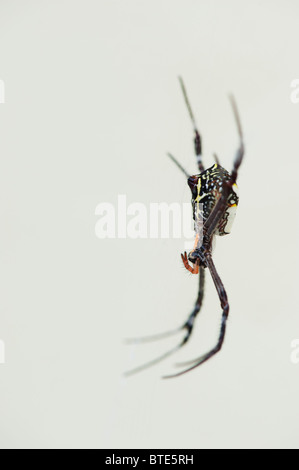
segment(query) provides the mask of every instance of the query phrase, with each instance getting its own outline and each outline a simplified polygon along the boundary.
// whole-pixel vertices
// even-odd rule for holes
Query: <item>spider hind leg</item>
[[[211,256],[207,256],[207,265],[209,269],[217,291],[221,306],[222,310],[222,318],[220,332],[217,343],[210,351],[196,359],[178,365],[189,365],[191,366],[177,373],[165,376],[162,378],[172,378],[177,377],[186,373],[198,367],[207,361],[217,353],[219,352],[223,344],[226,328],[226,324],[229,312],[229,306],[228,302],[227,295],[222,282],[217,272]]]
[[[125,372],[124,376],[129,376],[146,369],[160,362],[176,352],[188,342],[191,336],[193,329],[195,318],[200,311],[202,305],[204,292],[204,288],[205,272],[203,267],[199,267],[199,286],[198,295],[193,309],[186,322],[180,327],[174,330],[166,332],[151,336],[147,336],[142,338],[127,339],[126,343],[130,344],[148,342],[157,340],[165,338],[173,335],[181,331],[186,330],[186,332],[182,340],[177,345],[156,358],[150,361]]]

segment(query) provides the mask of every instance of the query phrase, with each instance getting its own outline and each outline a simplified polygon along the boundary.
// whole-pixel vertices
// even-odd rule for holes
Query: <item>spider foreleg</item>
[[[234,162],[233,169],[231,174],[232,178],[232,184],[236,183],[238,172],[238,170],[242,162],[244,155],[245,150],[244,149],[244,145],[243,134],[240,117],[238,111],[238,110],[235,99],[234,99],[233,95],[229,95],[229,97],[231,104],[236,123],[239,137],[240,141],[239,145]]]
[[[185,86],[182,78],[180,76],[179,79],[184,98],[193,126],[195,135],[194,140],[195,156],[196,154],[197,165],[200,172],[200,173],[204,171],[204,167],[202,161],[202,149],[201,138],[194,116],[187,94]]]
[[[176,158],[170,153],[168,151],[167,155],[175,164],[180,170],[180,171],[184,173],[187,178],[189,178],[190,175],[189,174]]]

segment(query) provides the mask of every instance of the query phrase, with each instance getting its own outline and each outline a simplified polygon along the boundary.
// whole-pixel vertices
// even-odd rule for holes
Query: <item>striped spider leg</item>
[[[212,259],[212,242],[215,235],[222,236],[230,233],[239,199],[238,199],[236,182],[239,168],[243,160],[244,150],[243,135],[239,116],[234,98],[229,96],[235,118],[240,142],[234,162],[231,174],[220,166],[218,157],[214,155],[216,163],[212,167],[205,169],[202,162],[201,139],[190,104],[183,81],[179,78],[184,98],[193,126],[195,135],[194,140],[195,152],[199,174],[191,176],[171,154],[167,154],[187,177],[192,196],[193,215],[195,231],[195,245],[187,257],[186,251],[181,257],[185,268],[193,274],[199,274],[199,286],[197,298],[193,309],[186,322],[180,327],[174,330],[154,336],[128,340],[129,343],[137,343],[161,339],[185,330],[185,334],[179,344],[162,355],[126,373],[128,375],[138,372],[159,362],[175,352],[187,343],[191,335],[196,317],[201,309],[204,293],[205,269],[208,268],[214,283],[219,298],[222,311],[222,318],[220,332],[216,345],[208,352],[196,359],[180,364],[189,366],[178,373],[165,376],[165,378],[177,377],[201,365],[217,353],[221,348],[224,340],[229,309],[227,294]]]

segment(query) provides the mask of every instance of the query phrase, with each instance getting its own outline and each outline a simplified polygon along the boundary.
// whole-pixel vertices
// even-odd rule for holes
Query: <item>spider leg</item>
[[[127,377],[134,374],[146,369],[158,363],[174,353],[180,348],[183,346],[184,342],[181,342],[175,347],[171,349],[170,350],[154,359],[135,368],[125,372],[123,375]]]
[[[167,154],[168,156],[177,166],[186,176],[188,179],[190,175],[188,173],[184,168],[172,154],[168,153]]]
[[[171,330],[153,335],[143,336],[145,337],[131,338],[127,338],[124,340],[126,344],[140,344],[148,342],[150,342],[166,338],[170,336],[172,336],[180,332],[184,327],[184,325],[180,327],[173,330]]]
[[[235,99],[234,99],[233,95],[229,95],[229,97],[233,111],[237,127],[239,137],[240,141],[239,143],[239,147],[237,151],[233,166],[233,169],[231,174],[232,178],[231,185],[232,185],[236,182],[238,173],[238,170],[242,162],[245,150],[244,147],[243,133],[239,114]]]
[[[201,139],[191,106],[189,101],[184,83],[182,78],[180,76],[179,79],[184,98],[193,126],[195,134],[194,140],[195,152],[198,168],[201,174],[204,170],[204,167],[202,163],[202,152]]]
[[[143,338],[136,339],[132,339],[128,340],[130,343],[135,342],[140,342],[151,341],[163,338],[174,334],[185,329],[186,333],[182,340],[178,345],[171,349],[165,352],[165,353],[150,361],[126,372],[125,372],[124,376],[128,376],[141,371],[154,365],[165,359],[174,353],[182,347],[187,343],[191,335],[193,329],[194,323],[195,318],[200,311],[203,302],[204,290],[205,272],[203,267],[200,267],[199,272],[199,287],[198,294],[195,305],[193,309],[186,322],[178,329],[152,336],[148,336]]]
[[[217,154],[215,153],[213,153],[213,156],[215,161],[219,166],[220,164],[220,162]]]
[[[229,96],[231,103],[237,126],[240,141],[239,145],[234,162],[230,180],[225,182],[224,182],[221,195],[215,206],[213,210],[206,221],[204,225],[204,243],[206,244],[216,228],[218,223],[221,218],[226,206],[230,191],[233,186],[236,182],[237,177],[239,168],[242,162],[244,155],[244,149],[243,134],[239,115],[236,103],[234,97],[231,95]]]
[[[209,269],[217,291],[219,297],[222,310],[222,318],[220,332],[217,343],[210,351],[196,359],[190,362],[184,364],[192,364],[191,366],[184,370],[174,374],[165,376],[162,378],[171,378],[179,376],[184,374],[194,369],[210,359],[212,357],[218,352],[219,352],[222,346],[224,340],[226,328],[226,324],[228,316],[229,310],[229,306],[226,292],[222,282],[217,272],[211,256],[210,255],[206,257],[206,262]]]

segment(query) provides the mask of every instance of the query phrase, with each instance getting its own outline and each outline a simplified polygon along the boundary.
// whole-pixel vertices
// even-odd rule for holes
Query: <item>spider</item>
[[[207,361],[220,351],[224,341],[227,320],[229,312],[229,305],[226,291],[212,259],[212,243],[215,235],[223,236],[229,234],[239,200],[237,193],[236,182],[239,168],[242,162],[244,154],[244,146],[242,129],[236,104],[232,95],[229,96],[237,127],[240,142],[233,165],[233,169],[230,173],[220,166],[217,156],[213,155],[216,162],[212,167],[205,169],[202,159],[201,139],[187,94],[183,79],[179,77],[180,84],[185,102],[194,130],[194,139],[195,153],[199,174],[190,176],[174,156],[168,153],[171,159],[185,175],[192,194],[192,203],[195,234],[195,242],[194,247],[187,257],[187,253],[181,254],[182,261],[186,269],[193,274],[199,274],[199,285],[197,298],[193,309],[185,323],[177,329],[153,336],[127,340],[128,343],[135,343],[156,340],[172,335],[184,330],[185,334],[179,344],[162,355],[151,361],[127,372],[126,376],[139,371],[159,362],[174,353],[186,344],[190,338],[193,328],[195,319],[201,309],[204,295],[205,269],[208,268],[218,294],[222,311],[222,317],[220,331],[217,343],[211,350],[197,358],[178,365],[187,366],[177,373],[165,376],[164,378],[176,377],[193,370]]]

